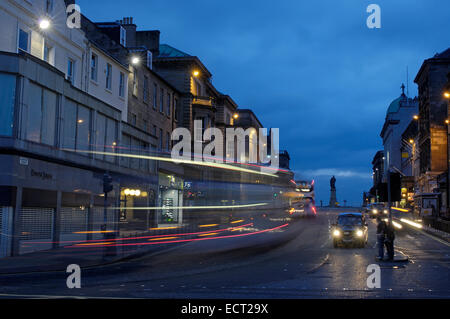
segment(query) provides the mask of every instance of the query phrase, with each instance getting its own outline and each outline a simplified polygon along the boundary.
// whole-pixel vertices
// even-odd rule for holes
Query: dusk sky
[[[77,0],[83,14],[95,22],[119,20],[124,17],[133,16],[139,30],[161,30],[161,44],[168,44],[200,59],[213,74],[213,83],[219,91],[230,95],[241,108],[251,108],[265,127],[280,127],[281,148],[288,150],[291,156],[291,167],[296,173],[296,178],[316,179],[317,205],[322,200],[327,206],[329,198],[329,179],[335,174],[338,201],[360,206],[362,200],[362,192],[371,188],[371,161],[376,151],[382,148],[380,134],[388,105],[401,94],[400,85],[406,82],[407,66],[409,70],[409,96],[417,96],[417,88],[413,81],[424,59],[449,48],[450,1],[425,0],[419,1],[403,0],[291,1],[231,0],[225,1],[201,0],[183,1]],[[381,29],[370,29],[366,26],[367,6],[376,2],[381,8]]]

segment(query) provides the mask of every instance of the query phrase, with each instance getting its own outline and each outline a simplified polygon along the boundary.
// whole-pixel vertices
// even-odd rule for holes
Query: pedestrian
[[[378,260],[383,260],[384,256],[385,235],[386,224],[384,220],[379,216],[377,216],[377,223],[378,221],[377,228],[377,233],[378,255]]]
[[[389,261],[392,261],[394,258],[394,246],[395,234],[394,229],[392,223],[392,221],[390,221],[390,222],[386,224],[385,231],[385,244]]]

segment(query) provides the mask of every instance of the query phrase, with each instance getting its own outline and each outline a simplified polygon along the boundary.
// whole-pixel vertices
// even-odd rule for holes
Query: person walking
[[[392,222],[390,222],[386,224],[385,231],[385,244],[389,261],[392,261],[394,258],[394,245],[395,235],[394,228],[392,224]]]
[[[377,228],[377,233],[376,231],[377,236],[378,254],[378,260],[383,260],[384,256],[384,249],[385,241],[386,235],[385,237],[386,224],[379,215],[378,217],[377,215],[377,223],[378,221]]]

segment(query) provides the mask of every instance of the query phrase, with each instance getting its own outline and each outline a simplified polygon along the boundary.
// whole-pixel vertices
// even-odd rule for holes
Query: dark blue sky
[[[337,177],[338,200],[360,205],[363,191],[371,188],[371,161],[376,151],[382,148],[380,133],[388,106],[392,100],[400,95],[400,86],[406,79],[406,68],[409,67],[409,96],[415,96],[418,92],[413,80],[423,60],[450,47],[450,0],[389,0],[293,1],[231,0],[225,1],[203,0],[166,0],[160,1],[124,0],[77,0],[83,13],[94,21],[114,21],[126,16],[132,16],[139,29],[157,29],[161,31],[161,41],[200,58],[213,74],[213,83],[219,90],[232,96],[241,108],[252,108],[265,127],[280,127],[281,147],[287,149],[291,155],[291,168],[298,173],[297,177],[316,178],[317,199],[329,203],[329,180],[333,173]],[[366,7],[374,2],[381,7],[381,29],[368,29]]]

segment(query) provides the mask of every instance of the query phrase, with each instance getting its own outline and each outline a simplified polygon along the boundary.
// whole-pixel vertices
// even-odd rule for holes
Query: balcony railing
[[[214,100],[212,97],[198,96],[194,96],[193,100],[193,104],[203,105],[208,106],[213,106],[214,104]]]

